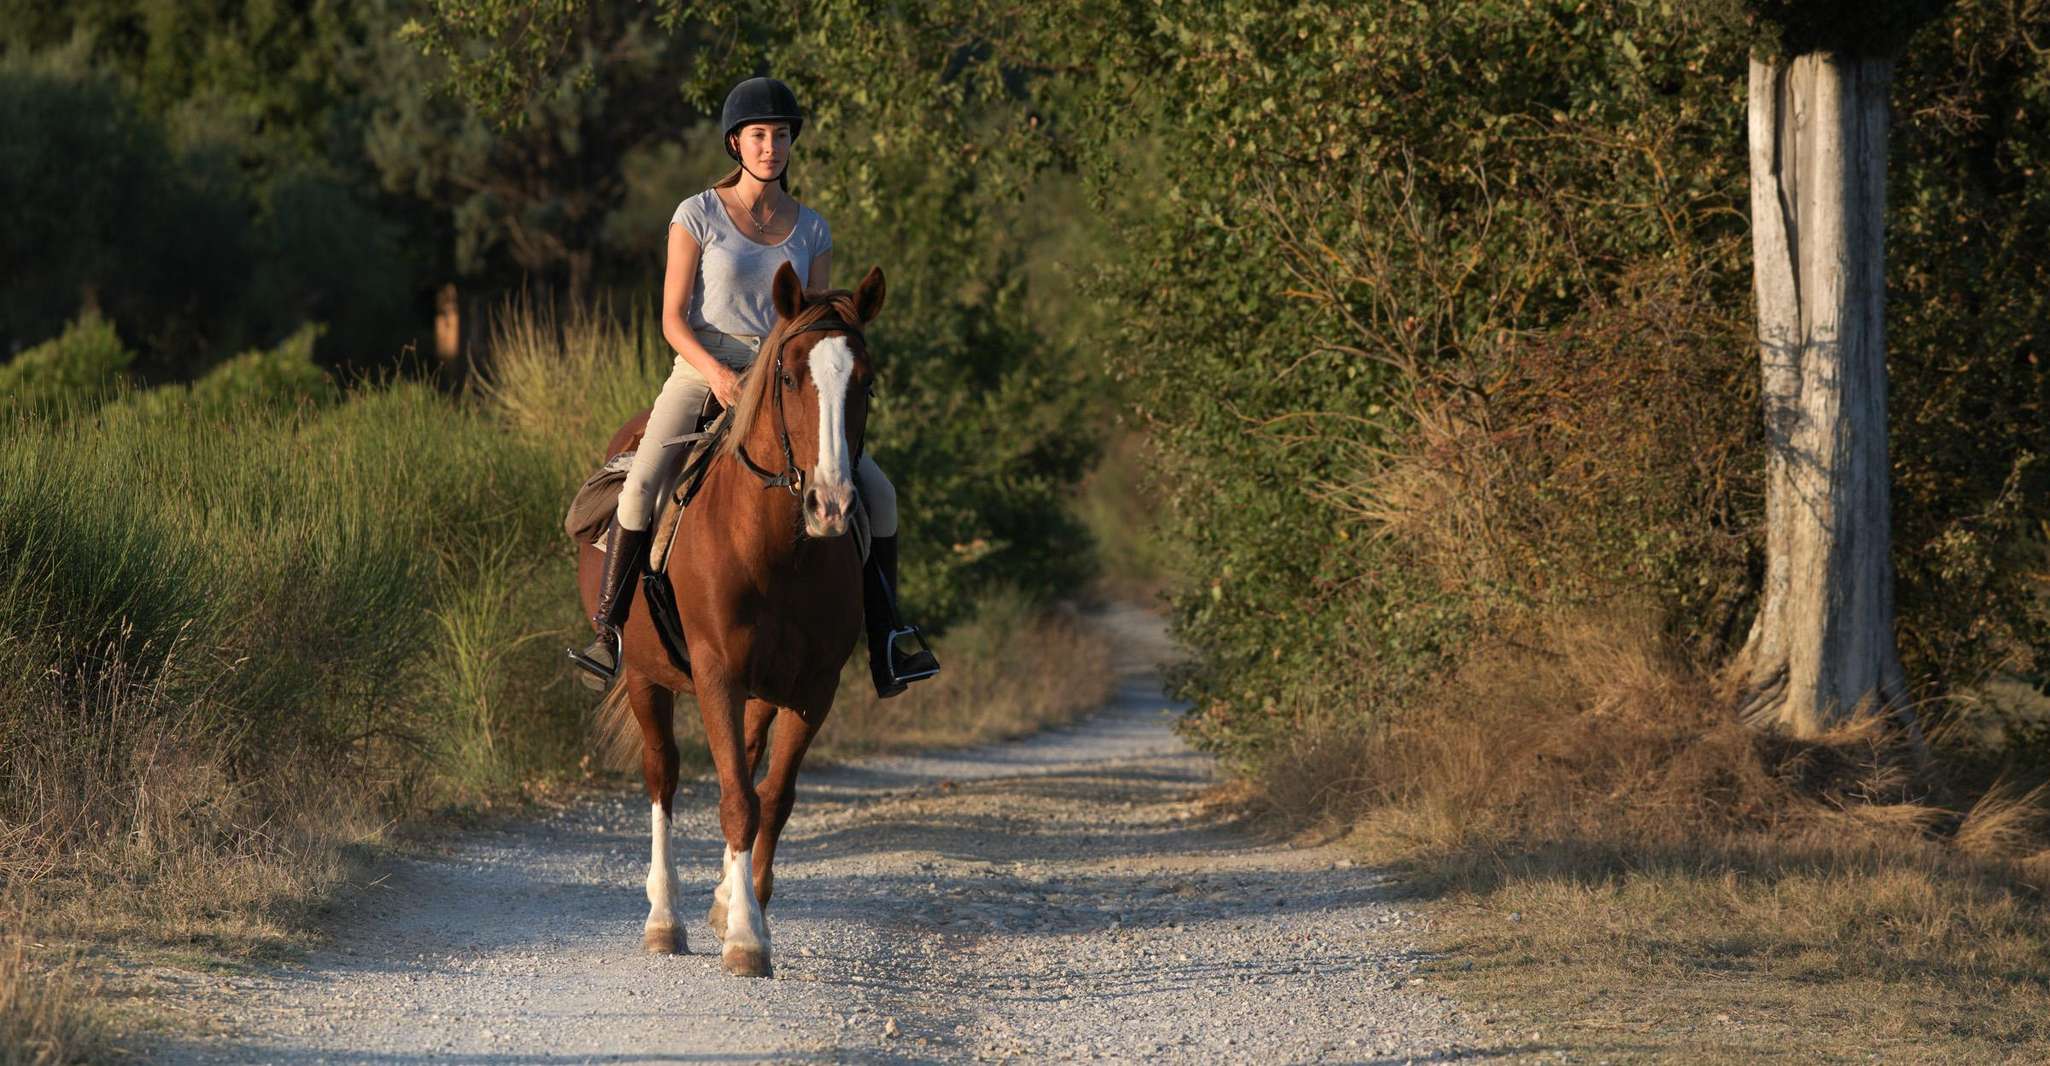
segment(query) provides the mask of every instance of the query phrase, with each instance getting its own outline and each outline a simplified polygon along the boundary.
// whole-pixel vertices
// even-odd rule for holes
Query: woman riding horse
[[[873,268],[853,292],[825,290],[831,241],[824,221],[782,190],[783,168],[801,119],[789,89],[765,78],[736,87],[726,103],[727,148],[742,165],[731,177],[679,206],[670,230],[663,327],[679,356],[654,409],[623,426],[606,447],[610,456],[641,435],[604,555],[587,542],[579,551],[579,587],[600,637],[579,659],[603,681],[617,677],[599,719],[640,733],[643,777],[651,804],[651,846],[643,946],[657,952],[686,952],[668,844],[680,756],[674,732],[674,694],[688,691],[698,706],[719,789],[719,824],[725,847],[710,920],[727,973],[763,978],[772,972],[767,921],[777,846],[795,800],[795,780],[807,749],[832,708],[843,665],[866,628],[876,688],[886,697],[939,668],[928,650],[905,656],[894,649],[895,512],[891,486],[862,451],[875,366],[864,333],[886,298],[883,274]],[[649,587],[643,610],[630,610],[631,579],[647,562],[654,500],[711,395],[728,409],[690,504],[677,513]],[[852,536],[857,496],[866,498],[874,538],[866,567]],[[686,650],[667,646],[654,607],[671,598]]]
[[[679,440],[697,430],[708,395],[732,409],[740,379],[777,320],[771,286],[779,266],[790,263],[813,291],[830,288],[832,235],[825,219],[787,193],[787,163],[804,121],[795,96],[783,82],[763,77],[740,82],[726,97],[721,118],[726,151],[739,165],[712,187],[681,202],[669,225],[662,321],[664,335],[678,355],[653,408],[621,492],[607,545],[591,644],[571,657],[587,672],[586,684],[600,690],[612,681],[620,661],[620,628],[631,610],[633,582],[646,561],[657,496],[689,449]],[[934,675],[939,667],[929,650],[902,653],[892,637],[905,629],[896,616],[898,518],[895,489],[871,457],[862,455],[854,475],[869,521],[872,546],[863,584],[863,606],[873,684],[884,699],[901,693],[909,682]]]

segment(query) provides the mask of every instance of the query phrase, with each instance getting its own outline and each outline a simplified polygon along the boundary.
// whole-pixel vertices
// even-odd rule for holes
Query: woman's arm
[[[662,306],[663,335],[678,356],[704,376],[721,405],[731,407],[736,397],[739,375],[711,355],[697,339],[686,318],[699,263],[701,247],[685,226],[673,223],[668,228],[668,243]]]
[[[809,265],[806,283],[807,288],[813,290],[824,290],[830,288],[831,248],[815,256]]]

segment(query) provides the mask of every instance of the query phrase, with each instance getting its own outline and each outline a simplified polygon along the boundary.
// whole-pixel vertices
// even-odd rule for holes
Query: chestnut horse
[[[643,777],[652,806],[652,843],[643,946],[657,952],[687,952],[686,937],[677,922],[668,836],[679,763],[672,722],[675,693],[694,692],[719,786],[725,857],[710,916],[727,973],[769,977],[772,969],[764,909],[771,898],[776,844],[792,810],[798,767],[833,703],[842,668],[863,632],[861,565],[850,527],[855,499],[853,471],[867,416],[872,366],[860,328],[874,319],[884,300],[883,275],[873,268],[854,291],[806,292],[787,263],[774,277],[773,296],[779,319],[742,381],[729,425],[694,500],[683,512],[664,567],[673,587],[690,661],[688,674],[671,661],[651,619],[647,595],[638,596],[622,632],[621,670],[606,704],[616,710],[622,694],[641,736]],[[586,612],[594,610],[603,554],[588,544],[580,550],[580,584]],[[623,449],[645,422],[645,412],[615,434],[607,454]],[[758,789],[753,782],[766,749],[769,768]]]

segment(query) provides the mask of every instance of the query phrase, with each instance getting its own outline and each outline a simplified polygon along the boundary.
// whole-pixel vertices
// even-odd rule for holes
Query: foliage
[[[957,614],[981,582],[1072,585],[1084,539],[1054,505],[1094,454],[1101,365],[1152,437],[1166,534],[1187,547],[1176,614],[1194,659],[1181,681],[1199,735],[1223,751],[1256,758],[1313,706],[1371,715],[1447,664],[1476,635],[1591,601],[1654,602],[1689,653],[1712,658],[1745,626],[1754,571],[1756,431],[1730,402],[1748,389],[1744,62],[1753,47],[1808,47],[1818,5],[1648,0],[1361,4],[1331,12],[1261,3],[1008,6],[965,0],[880,12],[864,4],[709,6],[670,0],[631,14],[568,1],[532,8],[495,1],[420,8],[406,48],[427,47],[434,64],[367,58],[368,69],[444,72],[459,96],[527,126],[492,152],[382,164],[482,251],[536,237],[539,261],[631,245],[624,180],[588,200],[449,196],[524,172],[550,185],[588,162],[631,157],[648,173],[680,173],[705,138],[670,152],[628,136],[561,168],[522,171],[518,153],[585,142],[581,85],[640,130],[655,126],[612,86],[678,85],[680,121],[709,113],[738,74],[781,73],[811,112],[794,173],[800,194],[834,221],[843,272],[883,261],[893,294],[875,336],[886,365],[872,445],[905,489],[910,582],[941,615]],[[1972,0],[1955,4],[1900,49],[1889,238],[1899,592],[1903,653],[1922,692],[1969,684],[1997,666],[2027,668],[2046,631],[2027,573],[2041,533],[2044,440],[2040,231],[2041,14]],[[388,130],[467,130],[459,137],[397,136],[413,146],[483,137],[480,125],[424,97],[391,97]],[[1857,23],[1876,51],[1930,16],[1931,5],[1905,0]],[[1067,202],[1079,182],[1091,190],[1095,219],[1067,225],[1038,205]],[[1084,278],[1093,308],[1062,286]],[[1049,273],[1048,248],[1077,262]]]
[[[1531,544],[1504,568],[1420,569],[1416,545],[1388,524],[1401,469],[1457,466],[1458,455],[1424,448],[1423,428],[1483,439],[1528,428],[1501,422],[1497,391],[1537,371],[1516,366],[1539,339],[1617,288],[1631,267],[1663,257],[1735,266],[1742,229],[1741,81],[1724,80],[1743,58],[1655,5],[1365,5],[1336,16],[1242,19],[1243,9],[1165,14],[1143,42],[1163,72],[1145,97],[1161,105],[1128,121],[1164,129],[1224,131],[1219,141],[1170,135],[1150,169],[1169,178],[1162,207],[1136,220],[1142,239],[1108,279],[1127,308],[1123,372],[1162,451],[1172,536],[1193,546],[1193,574],[1178,602],[1179,633],[1200,655],[1183,679],[1199,736],[1225,751],[1252,756],[1285,735],[1302,709],[1324,703],[1368,713],[1398,700],[1509,597],[1572,586],[1581,576],[1532,574],[1527,562],[1560,554]],[[1494,487],[1476,479],[1432,499],[1464,506],[1465,535],[1512,535],[1487,516]],[[1709,300],[1742,299],[1744,275],[1701,271]],[[1602,514],[1602,527],[1644,531],[1642,513]]]
[[[0,365],[0,410],[37,417],[57,417],[90,410],[120,388],[134,356],[122,343],[113,325],[95,312],[87,312],[70,324],[60,336],[21,353],[10,363]]]
[[[538,84],[553,78],[574,38],[575,18],[586,6],[576,0],[544,3],[429,3],[431,18],[409,18],[399,29],[400,38],[416,45],[423,53],[446,60],[450,77],[477,111],[503,128],[524,125]],[[592,72],[586,67],[559,83],[560,93],[589,88]]]
[[[406,4],[164,4],[130,0],[80,5],[8,0],[0,15],[16,48],[8,67],[41,83],[10,90],[0,128],[11,152],[9,208],[20,213],[18,261],[49,265],[0,304],[0,344],[10,349],[46,338],[86,300],[96,299],[138,345],[153,377],[188,377],[229,352],[308,320],[327,322],[323,362],[389,367],[425,330],[427,290],[455,277],[487,290],[547,284],[581,297],[641,264],[602,243],[624,200],[623,158],[688,126],[694,115],[675,94],[703,42],[659,31],[647,14],[614,4],[585,18],[576,70],[519,135],[500,137],[434,93],[442,65],[396,37]],[[71,172],[80,158],[104,161],[79,182]],[[660,228],[641,219],[636,243],[651,244]]]
[[[190,387],[190,397],[197,410],[214,417],[238,410],[268,408],[274,410],[335,401],[340,394],[330,376],[312,361],[313,346],[324,328],[313,325],[303,326],[274,349],[245,352],[215,367]]]
[[[1839,51],[1868,56],[1896,56],[1916,32],[1944,11],[1952,0],[1816,0],[1712,0],[1755,27],[1760,49],[1789,55],[1813,51]]]
[[[1331,11],[1263,3],[1011,7],[964,0],[881,17],[859,5],[831,5],[788,27],[771,11],[737,9],[736,54],[795,71],[864,70],[858,85],[803,84],[830,131],[872,130],[864,142],[806,138],[838,195],[836,158],[884,180],[906,141],[964,178],[889,182],[905,189],[966,189],[971,210],[1051,169],[1074,167],[1091,182],[1101,220],[1093,291],[1115,326],[1106,361],[1155,443],[1167,536],[1187,546],[1177,630],[1196,655],[1181,681],[1198,735],[1221,750],[1256,758],[1313,706],[1371,715],[1447,666],[1475,635],[1589,602],[1653,602],[1689,653],[1713,658],[1744,630],[1756,577],[1758,432],[1740,399],[1751,391],[1744,64],[1751,49],[1830,47],[1893,52],[1937,7],[1914,0],[1839,20],[1839,5],[1641,1],[1358,5]],[[2047,642],[2028,567],[2042,505],[2033,456],[2045,454],[2037,269],[2034,149],[2036,13],[1973,1],[1913,37],[1900,62],[1890,273],[1901,631],[1909,668],[1925,691],[1971,683],[1996,665],[2024,662]],[[877,199],[883,232],[902,235],[959,200]],[[933,256],[968,277],[990,277],[955,253]],[[663,8],[677,19],[705,14],[677,0]]]
[[[1199,735],[1224,750],[1257,756],[1317,706],[1373,715],[1398,705],[1490,629],[1543,643],[1545,622],[1578,602],[1652,603],[1684,647],[1711,660],[1743,633],[1755,580],[1757,429],[1749,423],[1748,267],[1743,100],[1748,27],[1710,11],[1625,1],[1605,4],[1365,5],[1340,26],[1216,13],[1161,20],[1155,98],[1174,103],[1133,121],[1186,132],[1166,139],[1169,202],[1141,255],[1113,276],[1128,308],[1130,375],[1164,450],[1176,532],[1200,557],[1180,611],[1183,635],[1202,653],[1185,680]],[[1900,65],[1890,233],[1892,418],[1901,642],[1920,691],[1956,689],[2050,647],[2030,560],[2044,515],[2034,459],[2048,444],[2039,360],[2041,255],[2029,152],[2034,29],[2001,5],[1972,4],[1917,37]],[[1221,153],[1187,133],[1225,130]]]
[[[0,302],[0,343],[12,347],[43,338],[80,306],[98,306],[136,342],[149,377],[183,376],[199,371],[218,356],[311,319],[331,322],[328,348],[354,358],[397,349],[410,324],[415,267],[402,252],[402,224],[362,196],[347,147],[336,147],[337,164],[319,156],[331,138],[346,145],[348,130],[338,98],[302,84],[288,93],[286,72],[237,65],[287,64],[297,78],[339,78],[350,28],[329,25],[321,42],[293,36],[273,48],[232,36],[248,29],[232,21],[209,39],[184,21],[192,5],[162,5],[143,35],[111,5],[67,5],[37,31],[33,14],[18,12],[28,42],[71,42],[39,54],[12,53],[0,68],[0,127],[6,130],[8,238],[16,262],[37,264]],[[217,81],[192,84],[193,72],[131,51],[161,47],[205,50]]]
[[[433,92],[442,67],[413,53],[411,42],[387,41],[376,50],[377,66],[406,76],[370,90],[379,102],[364,142],[384,189],[433,207],[448,220],[453,269],[465,275],[498,275],[560,287],[573,303],[589,299],[600,281],[647,282],[639,272],[646,249],[661,247],[662,223],[687,190],[670,188],[660,216],[619,217],[627,197],[629,172],[622,162],[651,146],[706,134],[693,128],[703,113],[678,95],[678,86],[727,76],[714,38],[693,24],[666,31],[645,8],[617,5],[520,4],[504,11],[493,25],[517,24],[524,46],[546,47],[552,66],[530,75],[541,79],[499,125]],[[447,13],[454,23],[411,21],[404,37],[448,60],[454,77],[491,77],[518,69],[505,53],[486,63],[432,34],[476,29],[493,5],[464,5]],[[631,226],[632,243],[621,249],[606,248],[607,231]]]
[[[16,265],[0,298],[0,348],[10,353],[55,335],[65,322],[83,310],[96,308],[147,352],[188,352],[209,342],[226,317],[239,282],[245,226],[217,172],[177,160],[158,127],[143,117],[113,83],[94,75],[72,73],[55,62],[28,62],[11,54],[0,62],[0,259]]]
[[[1895,561],[1901,598],[1900,640],[1911,671],[1936,688],[1956,689],[2002,669],[2041,677],[2050,664],[2050,609],[2040,592],[2050,531],[2050,353],[2043,348],[2050,324],[2050,256],[2037,236],[2050,226],[2050,57],[2032,44],[2050,34],[2050,10],[1971,0],[1954,4],[1952,16],[1919,36],[1897,64],[1888,227],[1890,426],[1894,468]]]

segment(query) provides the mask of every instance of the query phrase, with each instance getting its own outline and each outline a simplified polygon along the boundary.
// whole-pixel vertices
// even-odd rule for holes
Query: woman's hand
[[[730,409],[734,407],[739,395],[740,375],[722,363],[715,363],[716,372],[708,377],[709,384],[714,395],[723,407]]]

